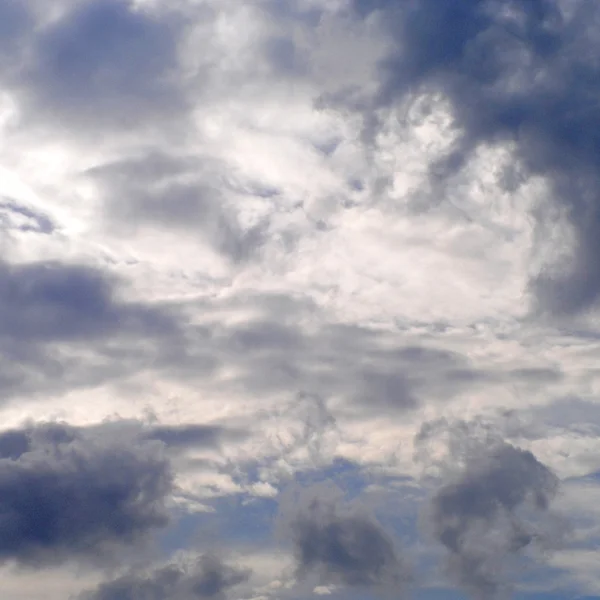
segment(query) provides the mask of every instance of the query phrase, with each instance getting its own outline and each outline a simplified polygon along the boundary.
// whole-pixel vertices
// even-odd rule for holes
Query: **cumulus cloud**
[[[153,532],[167,525],[169,518],[166,502],[173,488],[173,475],[159,443],[115,436],[109,426],[87,431],[61,424],[48,424],[0,433],[0,512],[3,516],[0,525],[0,559],[30,566],[59,564],[68,560],[108,560],[115,551],[144,541]]]
[[[531,561],[561,537],[554,513],[559,480],[598,476],[598,334],[593,314],[600,292],[598,209],[598,8],[592,0],[244,0],[54,0],[0,0],[0,418],[8,429],[0,433],[0,516],[0,558],[5,574],[30,597],[37,580],[25,564],[64,579],[79,560],[98,561],[159,531],[160,567],[133,570],[129,554],[118,578],[89,592],[94,599],[117,594],[135,598],[228,596],[242,574],[213,559],[180,563],[169,553],[189,550],[194,531],[203,548],[217,540],[227,556],[249,553],[266,575],[253,596],[280,598],[299,591],[278,568],[292,559],[295,575],[316,594],[403,593],[410,578],[405,556],[412,556],[429,584],[432,545],[417,536],[416,507],[433,483],[437,486],[424,510],[436,553],[444,554],[451,584],[478,596],[499,594],[520,579],[514,563]],[[292,556],[271,547],[270,526],[277,505]],[[284,482],[321,480],[328,476],[340,483],[278,497]],[[485,423],[500,410],[511,416],[498,429]],[[555,585],[547,567],[534,583],[541,588]],[[424,422],[415,462],[411,440]],[[181,519],[168,526],[167,502]],[[345,497],[369,489],[360,503]],[[425,461],[428,477],[419,478],[419,460]],[[72,576],[64,589],[85,585]],[[567,547],[559,563],[574,563]]]
[[[433,169],[431,177],[452,186],[452,176],[461,170],[480,147],[502,143],[513,145],[517,169],[505,178],[507,186],[519,186],[519,176],[513,176],[521,168],[522,176],[541,175],[548,178],[551,186],[550,198],[535,211],[541,230],[545,231],[563,221],[573,231],[574,239],[566,260],[562,246],[547,249],[546,268],[532,277],[531,286],[540,308],[559,315],[577,313],[594,306],[600,292],[600,273],[596,262],[598,233],[596,228],[600,182],[597,175],[599,113],[597,103],[592,100],[598,93],[598,66],[590,58],[597,41],[597,24],[600,12],[596,3],[580,0],[568,3],[546,0],[527,2],[470,0],[441,6],[430,0],[401,3],[383,0],[354,0],[353,5],[360,16],[378,15],[397,44],[382,64],[382,84],[375,100],[375,106],[388,106],[401,99],[424,94],[440,94],[450,101],[458,135],[448,152]],[[562,245],[566,238],[563,234],[558,243]]]
[[[551,547],[559,541],[561,531],[549,508],[558,491],[559,481],[556,475],[529,451],[518,448],[504,441],[491,430],[481,431],[479,424],[456,423],[456,427],[442,421],[422,429],[418,442],[423,443],[431,438],[433,433],[449,433],[451,453],[449,459],[456,463],[449,466],[445,480],[433,495],[431,502],[424,514],[427,529],[446,551],[445,566],[450,577],[476,598],[493,598],[510,589],[511,578],[508,572],[514,565],[513,558],[529,549]]]
[[[345,502],[343,492],[333,484],[318,484],[308,488],[294,490],[280,503],[280,526],[282,532],[290,536],[297,564],[297,577],[302,578],[315,574],[320,585],[332,584],[358,588],[367,588],[387,592],[396,592],[410,583],[410,571],[406,560],[399,551],[393,539],[370,513],[357,502]]]
[[[97,589],[80,595],[81,600],[150,600],[168,598],[173,600],[218,599],[226,597],[229,589],[247,581],[251,574],[249,570],[231,566],[214,555],[205,555],[193,561],[174,563],[146,572],[131,572],[111,581],[100,584]]]

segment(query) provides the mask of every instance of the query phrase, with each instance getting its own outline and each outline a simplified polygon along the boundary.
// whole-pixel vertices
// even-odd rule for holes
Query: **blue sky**
[[[78,0],[0,0],[0,572],[5,600],[157,600],[476,599],[560,600],[600,597],[600,312],[600,69],[597,57],[600,5],[589,0]]]

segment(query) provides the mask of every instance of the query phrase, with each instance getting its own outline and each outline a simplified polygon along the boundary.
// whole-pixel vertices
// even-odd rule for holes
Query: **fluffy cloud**
[[[589,58],[596,41],[595,24],[599,16],[597,5],[584,1],[567,4],[549,0],[539,0],[524,4],[510,1],[494,2],[475,0],[439,7],[436,2],[424,0],[403,5],[384,1],[357,0],[353,3],[361,17],[377,13],[399,42],[384,63],[382,84],[375,101],[377,105],[388,104],[416,93],[441,94],[450,101],[458,135],[447,154],[432,166],[431,176],[449,184],[481,146],[508,143],[514,147],[515,164],[503,181],[511,188],[520,185],[519,178],[542,174],[551,182],[548,201],[555,205],[541,207],[535,212],[542,232],[560,219],[573,230],[573,246],[567,250],[569,261],[564,263],[564,249],[551,249],[548,268],[532,278],[531,283],[540,307],[558,314],[571,314],[593,307],[598,295],[600,278],[596,266],[598,232],[594,227],[599,186],[594,167],[598,159],[598,108],[590,99],[597,91],[597,67]]]
[[[54,564],[73,559],[108,559],[115,550],[144,541],[150,533],[167,525],[169,517],[166,504],[173,485],[173,474],[159,444],[129,438],[119,439],[108,427],[87,431],[58,424],[4,432],[0,437],[0,511],[2,515],[0,556],[4,561],[13,560],[27,566]]]
[[[595,497],[600,464],[597,305],[600,277],[597,261],[597,35],[598,7],[588,0],[464,0],[460,2],[369,0],[65,0],[5,0],[0,5],[0,464],[3,580],[10,600],[72,594],[188,597],[233,594],[261,600],[325,594],[354,596],[407,589],[409,563],[414,565],[416,598],[461,587],[476,596],[564,588],[574,595],[594,592]],[[565,545],[546,562],[543,553],[560,540]],[[278,514],[283,541],[270,535]],[[120,570],[106,572],[104,562],[112,555]],[[226,556],[187,562],[177,556]],[[563,537],[562,522],[573,522],[572,534]],[[418,513],[424,514],[428,528],[419,530]],[[299,491],[298,485],[336,481]]]

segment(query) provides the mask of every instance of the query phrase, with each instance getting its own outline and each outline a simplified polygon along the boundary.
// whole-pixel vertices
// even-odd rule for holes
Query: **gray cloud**
[[[434,538],[446,549],[446,569],[452,579],[476,598],[494,598],[509,589],[508,572],[516,556],[530,549],[551,547],[560,540],[560,529],[549,509],[559,487],[559,479],[530,452],[523,450],[503,441],[482,423],[462,423],[450,424],[441,421],[423,427],[416,444],[422,444],[442,433],[448,436],[450,462],[445,483],[436,491],[424,516],[427,527]]]
[[[181,335],[178,322],[173,313],[166,308],[139,302],[124,302],[117,299],[118,281],[99,269],[86,266],[49,262],[35,262],[17,265],[0,263],[0,312],[3,316],[0,326],[0,393],[4,399],[17,395],[46,392],[84,385],[92,385],[140,368],[161,356],[167,363],[172,354],[178,352]],[[81,356],[77,348],[86,350]]]
[[[28,10],[27,3],[19,0],[4,0],[0,6],[0,48],[2,55],[0,58],[0,73],[6,69],[11,69],[20,54],[23,38],[26,33],[33,24],[33,19]]]
[[[415,409],[420,404],[420,393],[439,385],[445,388],[444,396],[468,383],[468,377],[454,382],[452,375],[455,371],[468,372],[470,368],[469,360],[459,353],[427,346],[406,345],[403,334],[387,333],[366,327],[324,323],[316,330],[299,327],[291,312],[275,321],[270,314],[228,329],[216,324],[211,337],[214,351],[227,363],[233,362],[239,365],[239,384],[258,393],[279,389],[292,389],[325,397],[339,393],[360,410],[377,410],[393,414]],[[270,377],[263,377],[266,371]]]
[[[297,563],[297,576],[301,578],[316,574],[320,583],[397,592],[409,583],[411,578],[407,562],[400,554],[393,540],[373,516],[357,502],[345,502],[341,490],[332,484],[322,484],[299,490],[293,490],[280,503],[280,525],[282,532],[291,538]]]
[[[600,405],[592,400],[586,400],[575,396],[559,397],[544,405],[532,407],[525,411],[520,412],[521,420],[515,420],[515,434],[531,439],[543,439],[551,435],[563,434],[568,431],[573,435],[584,437],[597,438],[600,433]]]
[[[168,305],[120,300],[120,281],[101,269],[73,264],[38,262],[18,265],[0,264],[0,310],[4,316],[0,328],[0,393],[5,400],[24,395],[59,393],[68,388],[101,386],[149,369],[162,376],[190,383],[198,379],[209,384],[223,365],[235,365],[236,376],[226,383],[234,389],[250,390],[256,398],[275,391],[313,394],[325,399],[333,395],[346,399],[357,411],[378,411],[393,415],[415,410],[424,399],[449,401],[465,388],[485,384],[503,384],[514,380],[546,379],[546,371],[491,372],[475,367],[466,355],[427,343],[408,341],[404,332],[384,332],[365,327],[322,322],[319,328],[300,325],[315,316],[314,305],[268,295],[219,301],[209,300]],[[254,319],[232,325],[224,324],[221,311],[236,311],[241,303],[254,309]],[[196,310],[203,312],[203,324],[191,324],[187,315]],[[552,384],[552,374],[548,372],[548,383]]]
[[[17,429],[11,429],[0,432],[0,458],[18,459],[23,454],[32,450],[34,442],[53,445],[72,442],[82,435],[101,436],[111,435],[115,438],[120,435],[136,443],[160,442],[164,447],[178,451],[190,448],[216,448],[223,440],[242,439],[247,433],[239,429],[230,429],[223,426],[202,424],[168,425],[154,422],[150,424],[134,419],[127,420],[107,421],[101,424],[82,428],[73,427],[63,423],[47,423],[27,425]]]
[[[354,326],[321,320],[313,305],[309,301],[292,303],[292,298],[258,294],[254,296],[234,297],[226,301],[207,300],[194,305],[194,309],[201,310],[205,320],[201,326],[185,326],[186,337],[176,356],[163,363],[155,362],[170,376],[188,380],[198,377],[210,379],[222,365],[235,365],[235,376],[223,384],[258,398],[281,391],[290,396],[299,392],[326,399],[334,396],[344,400],[346,406],[357,413],[371,414],[375,411],[396,418],[416,410],[426,398],[429,403],[453,401],[464,390],[493,385],[503,386],[516,382],[536,381],[538,385],[550,385],[560,377],[535,371],[513,371],[510,361],[503,370],[499,365],[494,370],[477,366],[464,353],[439,346],[429,336],[411,335],[409,324],[404,331],[386,331],[358,325]],[[237,311],[240,305],[252,308],[254,318],[232,324],[223,323],[222,311]],[[214,365],[209,369],[198,369],[204,361]],[[320,326],[305,325],[316,321]]]
[[[5,399],[28,394],[55,392],[80,386],[95,386],[150,368],[179,380],[210,379],[222,365],[236,364],[237,378],[230,385],[241,386],[257,395],[283,389],[326,397],[340,393],[359,408],[376,407],[387,412],[412,410],[418,406],[420,393],[426,389],[435,394],[438,388],[448,394],[480,380],[484,375],[471,368],[467,357],[447,350],[403,344],[402,336],[368,329],[324,323],[317,332],[298,326],[297,314],[309,315],[314,309],[311,305],[282,305],[273,319],[272,303],[281,304],[280,298],[265,295],[245,300],[259,312],[255,319],[232,326],[223,325],[220,312],[237,307],[207,301],[193,307],[202,310],[207,322],[200,326],[188,324],[186,305],[170,306],[140,302],[126,302],[118,299],[119,281],[98,268],[60,263],[36,262],[19,265],[0,264],[0,310],[4,317],[0,326],[0,391]]]
[[[86,175],[99,184],[105,199],[105,215],[110,228],[120,228],[130,234],[142,225],[171,228],[195,237],[201,237],[217,251],[234,261],[241,261],[252,257],[263,243],[266,224],[262,223],[244,228],[238,221],[230,200],[261,193],[255,189],[237,189],[228,176],[226,166],[216,160],[197,157],[171,155],[164,153],[151,152],[146,155],[90,169]]]
[[[84,593],[80,596],[81,600],[161,600],[166,599],[173,600],[216,599],[223,598],[229,589],[246,581],[250,575],[250,571],[228,565],[215,556],[206,555],[189,564],[170,564],[145,573],[132,572],[109,582],[103,583],[94,591]]]
[[[51,219],[43,213],[34,210],[23,206],[9,198],[4,198],[0,203],[0,226],[5,230],[16,229],[25,232],[33,232],[43,234],[49,234],[53,233],[55,226]]]
[[[125,330],[134,333],[142,330],[159,333],[173,328],[173,322],[165,313],[134,303],[121,303],[114,298],[116,285],[107,275],[98,269],[77,265],[67,265],[59,263],[37,262],[20,265],[0,264],[0,310],[4,317],[0,326],[0,336],[22,341],[48,341],[94,339],[119,330]]]
[[[474,0],[440,4],[434,0],[418,0],[402,3],[386,0],[354,0],[355,13],[361,18],[378,13],[396,47],[382,65],[382,81],[375,107],[389,106],[398,100],[422,93],[440,93],[451,101],[459,136],[448,155],[432,168],[431,181],[439,192],[441,185],[452,185],[452,175],[457,174],[480,145],[508,141],[516,144],[516,162],[523,176],[543,174],[548,177],[552,188],[550,203],[544,203],[535,210],[542,237],[545,226],[554,226],[556,219],[564,220],[575,232],[575,246],[567,265],[548,264],[548,269],[532,278],[531,285],[539,309],[556,314],[574,314],[594,306],[600,294],[600,268],[596,259],[599,248],[600,177],[597,169],[600,156],[600,106],[596,101],[600,85],[599,66],[594,57],[597,44],[600,7],[596,2],[585,0],[563,3],[556,0],[534,0],[529,2]],[[504,182],[512,189],[519,184],[519,179],[508,174]]]
[[[88,0],[72,4],[57,21],[42,29],[34,40],[31,64],[14,77],[16,86],[22,90],[22,97],[32,114],[49,116],[68,128],[73,133],[82,127],[108,126],[131,127],[148,116],[165,115],[184,106],[183,99],[174,82],[173,73],[177,66],[177,28],[174,22],[164,16],[159,20],[144,10],[136,9],[129,0]]]
[[[218,447],[221,441],[235,439],[242,439],[248,434],[241,430],[231,430],[224,427],[214,425],[192,424],[185,424],[176,426],[158,425],[150,426],[143,435],[146,439],[157,440],[164,443],[166,446],[175,450],[184,450],[189,448],[208,447]]]
[[[84,430],[61,424],[45,424],[0,433],[0,559],[30,566],[58,564],[70,559],[89,560],[109,560],[122,547],[143,542],[149,534],[169,523],[165,502],[173,486],[170,464],[163,455],[162,444],[126,436],[118,436],[110,425]]]
[[[411,336],[410,331],[383,331],[365,326],[323,322],[319,328],[299,327],[300,315],[312,318],[311,307],[296,307],[286,314],[279,310],[276,321],[259,303],[268,301],[268,295],[252,301],[259,313],[255,319],[229,327],[216,323],[210,326],[212,349],[221,362],[238,365],[238,384],[259,394],[279,389],[307,392],[326,398],[334,395],[346,399],[357,411],[378,412],[395,416],[416,410],[426,398],[431,402],[450,402],[466,389],[493,385],[504,386],[511,383],[535,381],[539,385],[550,385],[560,380],[560,374],[530,369],[514,370],[511,364],[493,369],[475,365],[469,357],[458,351],[445,348],[424,336]],[[269,371],[269,377],[262,376]]]

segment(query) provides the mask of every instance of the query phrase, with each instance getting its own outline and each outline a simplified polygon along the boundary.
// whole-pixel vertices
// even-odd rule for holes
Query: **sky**
[[[583,0],[0,0],[0,586],[3,600],[548,600],[600,598],[600,63],[600,2]]]

